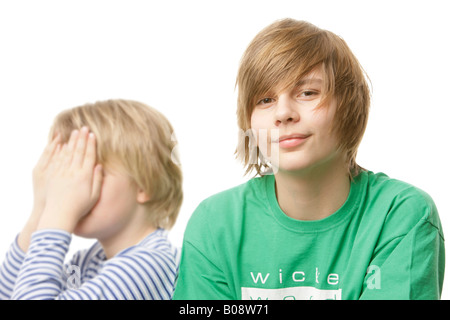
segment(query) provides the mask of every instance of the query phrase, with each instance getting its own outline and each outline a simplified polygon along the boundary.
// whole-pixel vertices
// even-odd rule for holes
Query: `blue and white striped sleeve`
[[[177,267],[174,258],[164,252],[156,250],[148,250],[142,247],[133,247],[132,249],[110,260],[105,264],[101,273],[94,279],[86,283],[87,288],[96,286],[99,291],[100,287],[103,294],[102,299],[115,300],[167,300],[171,299],[177,274]]]
[[[29,248],[26,254],[16,281],[14,290],[11,299],[54,299],[65,288],[62,277],[65,257],[69,248],[71,237],[70,233],[60,230],[39,230],[32,234]]]
[[[18,245],[16,236],[15,241],[11,244],[9,249],[6,254],[5,259],[0,267],[0,300],[8,300],[12,295],[16,280],[23,262],[25,258],[25,254]]]
[[[53,230],[47,230],[47,232],[40,231],[33,234],[29,250],[18,278],[13,297],[15,299],[41,299],[88,300],[130,300],[153,299],[171,299],[176,275],[176,263],[171,255],[163,251],[153,250],[138,246],[132,247],[106,262],[95,277],[86,281],[79,281],[79,287],[64,282],[68,279],[64,275],[64,266],[63,261],[70,242],[70,234]]]

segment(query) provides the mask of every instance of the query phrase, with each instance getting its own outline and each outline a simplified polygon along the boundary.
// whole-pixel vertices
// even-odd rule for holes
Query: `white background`
[[[179,247],[187,221],[198,203],[208,196],[246,181],[241,165],[234,158],[237,133],[235,79],[241,55],[256,33],[275,20],[287,17],[309,21],[342,36],[358,58],[370,77],[373,87],[373,100],[369,125],[358,155],[358,164],[375,172],[382,171],[395,178],[409,182],[427,191],[433,198],[439,210],[444,232],[450,231],[449,115],[450,57],[449,37],[450,29],[448,1],[431,0],[425,1],[290,1],[284,0],[262,1],[138,1],[134,0],[20,1],[0,0],[0,180],[0,258],[27,219],[32,205],[31,171],[46,143],[48,130],[55,115],[62,110],[86,103],[112,98],[121,98],[139,100],[162,111],[172,123],[178,138],[184,174],[184,201],[177,224],[169,235]],[[75,238],[71,250],[87,246],[92,241]],[[450,275],[448,271],[442,299],[450,299]]]

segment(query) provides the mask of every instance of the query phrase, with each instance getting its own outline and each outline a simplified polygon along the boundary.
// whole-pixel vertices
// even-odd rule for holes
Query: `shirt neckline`
[[[268,207],[275,220],[284,227],[294,232],[307,233],[312,233],[323,232],[336,227],[350,218],[356,206],[359,204],[361,195],[361,188],[363,184],[363,181],[367,179],[367,175],[366,172],[362,172],[357,176],[351,182],[349,195],[344,203],[336,212],[325,218],[317,220],[299,220],[290,217],[283,212],[278,203],[275,190],[275,179],[274,175],[268,175],[264,177],[264,189]]]

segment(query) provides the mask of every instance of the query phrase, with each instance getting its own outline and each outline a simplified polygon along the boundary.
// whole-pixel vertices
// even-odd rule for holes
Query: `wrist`
[[[17,243],[22,251],[25,252],[27,251],[29,246],[31,235],[36,229],[38,225],[42,212],[44,208],[36,205],[34,205],[31,213],[26,223],[19,234],[17,239]]]
[[[43,211],[40,219],[37,225],[36,230],[49,229],[58,229],[66,231],[72,234],[78,221],[78,220],[71,218],[71,216],[62,210],[56,208],[46,207]]]

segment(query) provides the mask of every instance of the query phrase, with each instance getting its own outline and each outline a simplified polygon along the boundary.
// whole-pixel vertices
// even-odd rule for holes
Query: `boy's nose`
[[[300,115],[297,109],[296,101],[295,101],[287,94],[281,94],[278,98],[275,114],[275,124],[278,126],[282,124],[286,124],[292,122],[298,122],[300,119]]]

